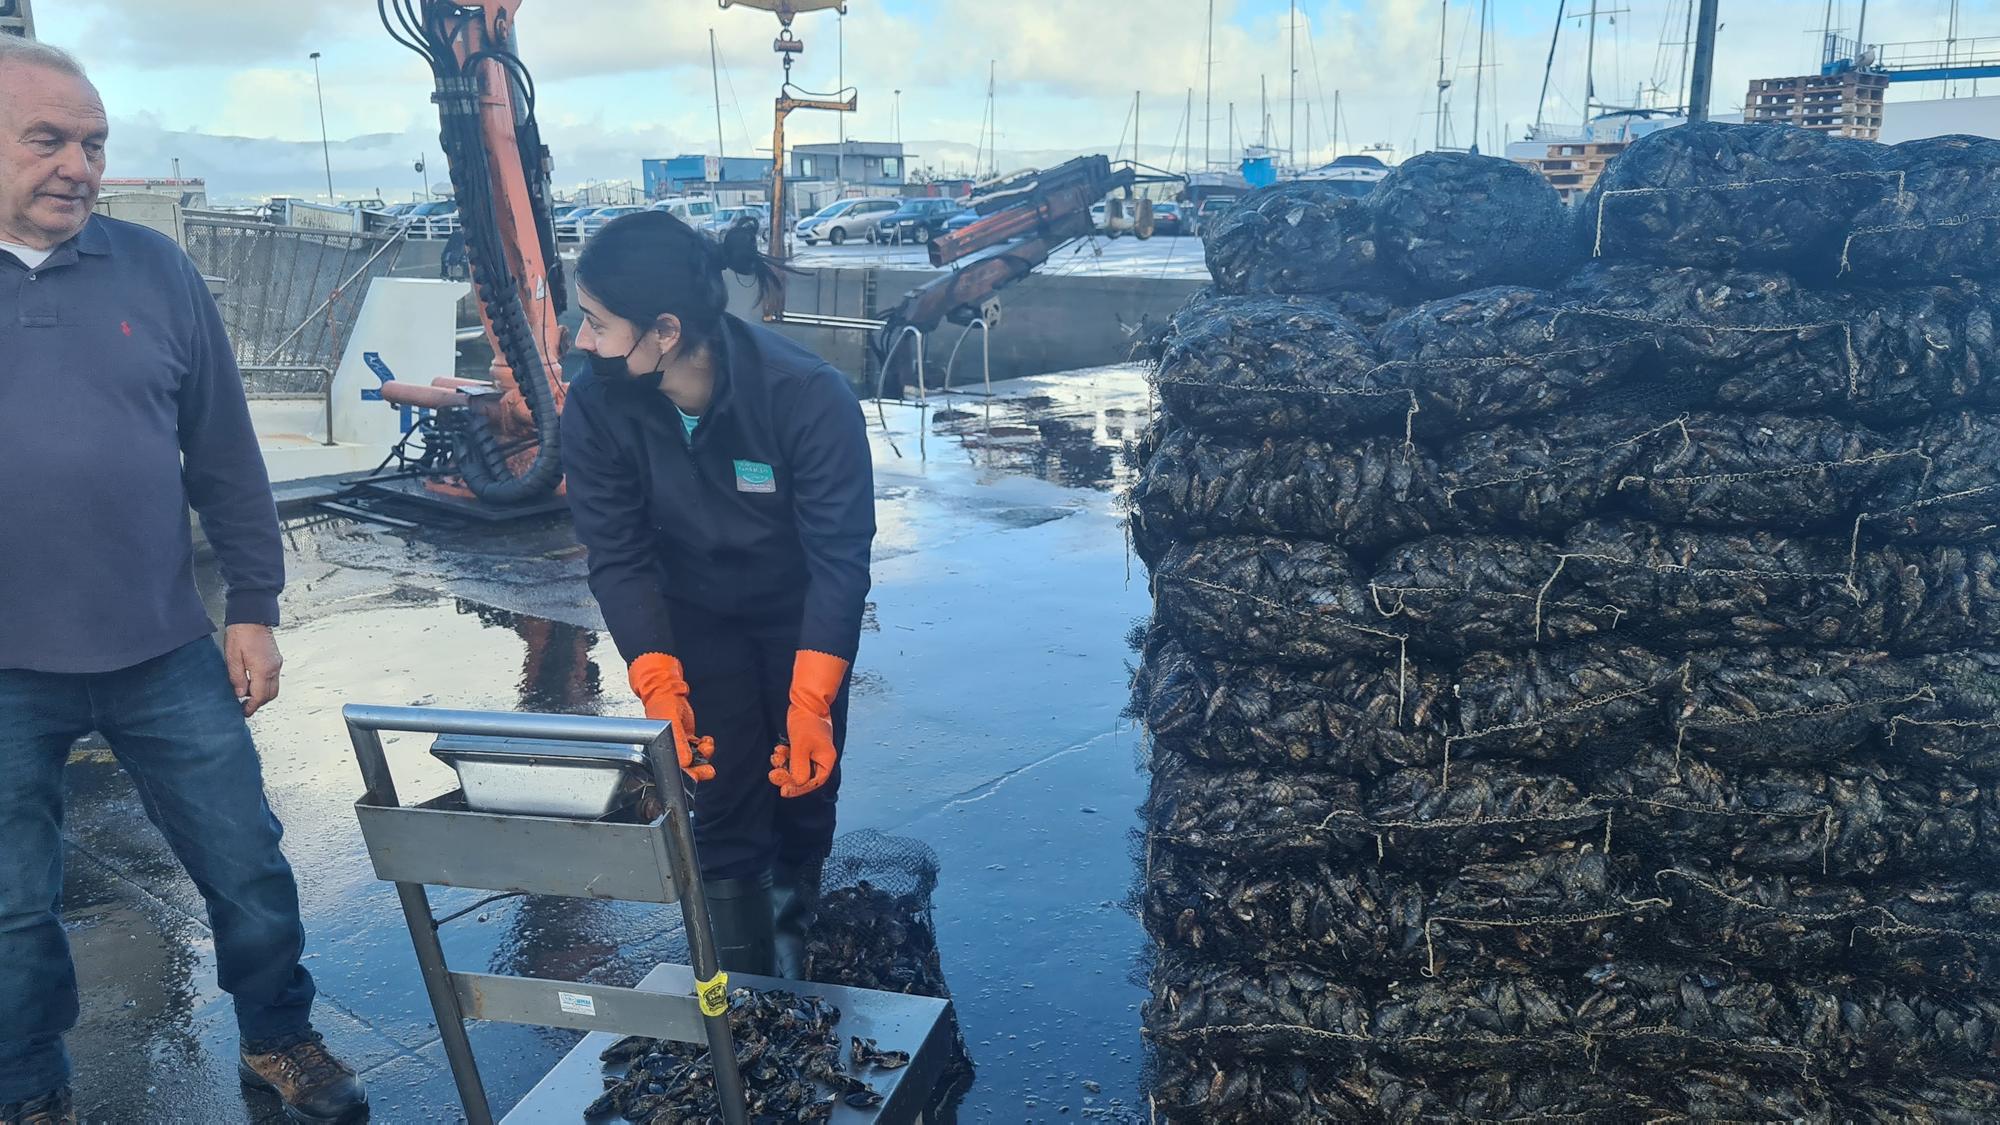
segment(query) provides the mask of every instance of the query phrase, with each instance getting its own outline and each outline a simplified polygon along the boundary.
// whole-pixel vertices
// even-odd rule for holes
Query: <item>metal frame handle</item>
[[[695,853],[688,808],[671,739],[671,723],[648,719],[357,705],[347,705],[342,712],[367,790],[367,804],[401,807],[380,734],[384,731],[644,744],[655,785],[666,808],[664,824],[669,859],[678,885],[696,982],[716,980],[721,969]],[[471,1125],[491,1125],[494,1119],[464,1025],[465,1016],[437,931],[437,923],[423,884],[398,882],[396,886],[461,1100]],[[703,1015],[721,1106],[728,1125],[745,1125],[749,1108],[724,1005],[721,1015]]]

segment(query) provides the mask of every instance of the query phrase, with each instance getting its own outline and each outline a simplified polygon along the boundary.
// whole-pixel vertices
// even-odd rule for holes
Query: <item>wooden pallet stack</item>
[[[1763,79],[1752,81],[1745,102],[1745,122],[1751,124],[1789,124],[1838,137],[1877,141],[1881,134],[1884,101],[1889,82],[1887,75],[1850,71],[1842,74]]]

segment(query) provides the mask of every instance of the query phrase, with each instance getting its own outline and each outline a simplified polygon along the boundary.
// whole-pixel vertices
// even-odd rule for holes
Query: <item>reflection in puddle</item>
[[[1028,475],[1062,485],[1104,491],[1126,487],[1135,471],[1123,455],[1128,442],[1138,435],[1152,415],[1142,372],[1129,365],[1093,373],[1089,382],[1063,384],[1064,395],[1032,394],[985,400],[953,398],[930,416],[934,431],[955,437],[976,463],[990,470]]]
[[[519,684],[521,712],[598,714],[602,688],[601,669],[589,658],[598,634],[573,625],[510,612],[460,598],[456,602],[458,613],[474,615],[485,626],[512,630],[526,644]]]

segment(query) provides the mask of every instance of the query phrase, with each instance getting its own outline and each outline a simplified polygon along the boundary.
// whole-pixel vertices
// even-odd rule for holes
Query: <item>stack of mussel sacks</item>
[[[1436,154],[1406,162],[1363,199],[1305,181],[1253,192],[1209,236],[1212,286],[1180,311],[1159,346],[1160,419],[1141,441],[1130,527],[1156,601],[1133,691],[1153,755],[1140,899],[1156,952],[1147,1018],[1154,1109],[1169,1121],[1730,1120],[1991,1121],[2000,1113],[2000,327],[2000,142],[1955,136],[1885,148],[1784,127],[1687,125],[1638,140],[1572,208],[1529,170],[1487,157]]]

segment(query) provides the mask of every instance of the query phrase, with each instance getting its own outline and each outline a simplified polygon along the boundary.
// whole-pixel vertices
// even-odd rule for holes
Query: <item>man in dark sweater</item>
[[[169,238],[92,214],[103,171],[107,120],[98,95],[72,58],[46,46],[0,35],[0,482],[0,834],[0,1125],[57,1125],[75,1120],[63,1037],[79,1016],[77,984],[61,922],[63,771],[72,743],[94,729],[104,735],[135,782],[144,806],[207,901],[221,986],[235,997],[245,1084],[276,1092],[294,1121],[347,1122],[367,1116],[366,1095],[354,1073],[328,1053],[309,1023],[315,985],[299,961],[305,943],[293,873],[280,850],[281,827],[268,806],[246,717],[278,696],[280,659],[273,636],[284,569],[277,517],[230,344],[201,276]],[[194,584],[189,506],[199,514],[228,584],[225,638],[219,650]]]

